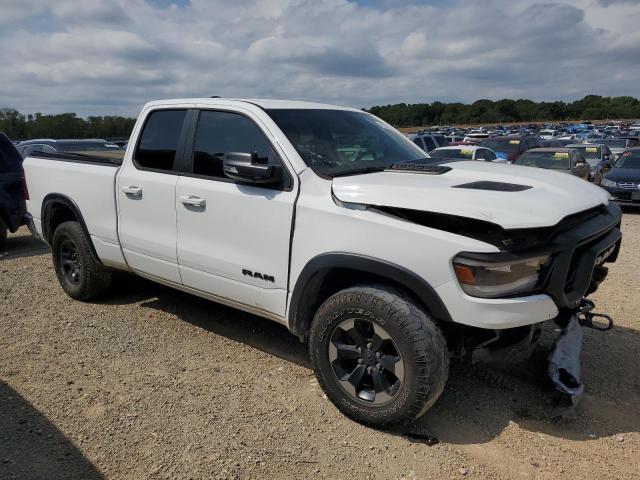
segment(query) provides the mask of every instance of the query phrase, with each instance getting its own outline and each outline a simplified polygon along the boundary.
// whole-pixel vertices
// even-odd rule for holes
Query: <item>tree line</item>
[[[410,104],[403,103],[391,105],[375,106],[367,110],[397,127],[421,126],[451,124],[496,123],[601,119],[640,119],[640,100],[629,96],[611,97],[589,95],[579,100],[567,103],[561,101],[549,102],[536,102],[525,99],[514,100],[504,99],[495,101],[484,99],[476,101],[471,104],[438,102]],[[13,140],[36,138],[101,138],[108,139],[129,137],[136,119],[119,116],[90,116],[84,119],[73,113],[46,115],[39,113],[25,115],[14,109],[4,108],[0,110],[0,132],[4,132]]]
[[[54,139],[67,138],[101,138],[105,139],[128,138],[135,123],[136,119],[119,116],[90,116],[85,119],[79,117],[74,113],[68,113],[49,115],[38,113],[25,115],[14,109],[4,108],[0,110],[0,132],[4,132],[11,140],[20,140],[38,138],[50,138]]]
[[[458,124],[532,122],[547,121],[625,119],[640,119],[640,100],[630,96],[610,97],[588,95],[581,99],[567,103],[562,101],[546,102],[536,102],[525,99],[514,100],[510,99],[503,99],[495,101],[485,99],[477,100],[471,104],[438,102],[410,104],[403,103],[391,105],[375,106],[366,110],[397,127]]]

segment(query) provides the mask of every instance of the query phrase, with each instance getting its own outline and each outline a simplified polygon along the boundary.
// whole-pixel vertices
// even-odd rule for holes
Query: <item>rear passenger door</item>
[[[179,170],[178,159],[184,146],[190,111],[186,109],[163,109],[153,111],[147,116],[132,158],[125,161],[117,179],[117,192],[119,219],[119,237],[127,263],[134,271],[176,283],[181,283],[177,259],[176,207],[175,202]]]
[[[187,170],[178,181],[176,199],[178,234],[177,254],[184,285],[258,310],[284,316],[286,304],[290,240],[296,192],[293,178],[275,147],[276,141],[249,112],[236,110],[201,110],[192,128],[196,132],[185,152]],[[261,186],[234,181],[223,174],[223,159],[230,152],[243,153],[256,153],[270,164],[283,164],[286,179],[282,184]]]

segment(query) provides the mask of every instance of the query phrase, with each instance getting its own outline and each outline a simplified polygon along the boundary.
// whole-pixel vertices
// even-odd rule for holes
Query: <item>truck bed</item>
[[[120,162],[116,159],[94,156],[71,154],[44,154],[39,152],[24,159],[23,165],[29,188],[29,199],[27,203],[27,210],[33,217],[36,230],[42,235],[42,221],[43,207],[47,200],[56,197],[65,197],[75,204],[82,217],[100,257],[101,250],[119,249],[117,234],[117,213],[115,195],[115,180]]]

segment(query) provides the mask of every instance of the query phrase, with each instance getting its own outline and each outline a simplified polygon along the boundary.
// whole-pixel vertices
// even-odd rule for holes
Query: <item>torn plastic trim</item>
[[[584,392],[584,386],[580,380],[581,369],[580,358],[584,332],[576,312],[569,320],[556,340],[554,347],[548,358],[548,375],[554,384],[556,388],[561,394],[569,396],[572,404],[576,404],[577,398]]]
[[[591,312],[596,307],[593,301],[583,298],[578,306],[572,313],[555,342],[554,347],[549,356],[548,374],[557,389],[571,405],[576,405],[578,399],[585,389],[580,379],[581,371],[580,359],[585,327],[601,331],[605,331],[613,328],[613,320],[609,315]],[[593,324],[593,317],[602,317],[607,319],[607,324],[603,327]]]

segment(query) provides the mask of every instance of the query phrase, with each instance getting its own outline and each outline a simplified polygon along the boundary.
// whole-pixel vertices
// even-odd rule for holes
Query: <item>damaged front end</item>
[[[561,329],[548,360],[548,374],[561,396],[561,402],[566,405],[575,405],[583,389],[580,377],[580,357],[584,327],[603,331],[612,328],[614,322],[609,315],[593,312],[596,305],[585,297],[595,292],[608,273],[605,263],[616,261],[619,252],[621,240],[620,224],[621,210],[615,205],[603,205],[592,210],[571,216],[553,228],[535,232],[537,237],[546,237],[535,249],[523,248],[504,247],[507,232],[497,236],[503,243],[502,254],[476,254],[474,258],[480,261],[488,261],[501,255],[508,259],[529,258],[534,254],[548,256],[539,271],[539,279],[530,293],[548,294],[554,301],[559,312],[555,322]],[[541,335],[543,323],[501,330],[465,329],[457,345],[457,354],[472,361],[514,363],[525,360],[532,354]]]

